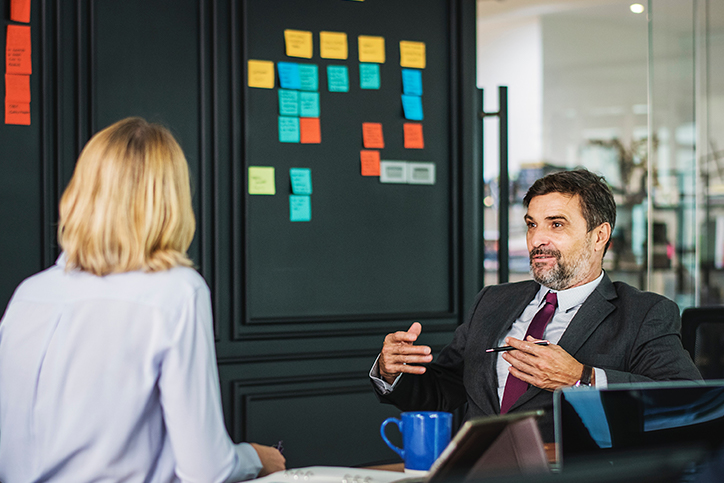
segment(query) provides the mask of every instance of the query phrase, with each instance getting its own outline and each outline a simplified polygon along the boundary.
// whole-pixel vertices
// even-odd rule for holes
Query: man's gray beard
[[[561,253],[557,250],[534,250],[531,252],[530,263],[530,272],[535,281],[551,289],[559,291],[569,288],[579,281],[577,279],[584,268],[587,250],[583,250],[569,263],[563,262]],[[549,271],[539,276],[534,269],[533,255],[541,254],[554,255],[556,259],[556,265]],[[590,247],[590,239],[588,245]]]

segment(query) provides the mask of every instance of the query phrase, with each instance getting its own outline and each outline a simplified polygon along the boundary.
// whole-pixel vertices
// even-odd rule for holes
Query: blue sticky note
[[[290,221],[295,222],[307,222],[311,221],[311,198],[307,195],[289,195]]]
[[[290,176],[292,191],[293,194],[298,195],[312,195],[312,188],[311,169],[307,168],[290,168]]]
[[[360,69],[360,89],[380,89],[380,69],[379,64],[365,63],[360,63],[359,67]]]
[[[300,129],[299,118],[295,117],[279,116],[278,121],[279,141],[285,143],[300,143]]]
[[[320,97],[318,92],[300,92],[300,117],[320,117]]]
[[[300,109],[299,96],[299,92],[295,90],[278,89],[279,105],[279,114],[285,116],[299,116]]]
[[[423,121],[423,111],[421,97],[417,96],[405,95],[401,95],[403,107],[404,115],[406,119],[410,120]]]
[[[412,69],[404,69],[403,67],[402,71],[403,93],[407,95],[411,95],[422,96],[423,92],[422,83],[422,73],[420,70]]]
[[[300,89],[307,91],[318,91],[318,66],[314,64],[298,64],[299,66],[300,83],[301,85]]]
[[[287,89],[300,89],[301,87],[300,71],[298,63],[281,62],[277,63],[280,82],[280,87]]]
[[[346,66],[332,65],[328,65],[327,70],[328,90],[331,92],[349,92],[349,85],[348,70]]]

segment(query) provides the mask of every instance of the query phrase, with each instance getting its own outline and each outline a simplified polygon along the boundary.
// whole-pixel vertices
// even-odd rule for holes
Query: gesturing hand
[[[391,385],[401,373],[422,374],[426,371],[425,367],[413,364],[427,363],[432,361],[431,348],[428,346],[417,346],[413,344],[417,339],[422,329],[420,322],[414,322],[407,331],[400,331],[386,335],[379,361],[380,376]]]
[[[580,378],[584,366],[558,345],[553,344],[542,346],[533,343],[537,340],[529,336],[525,342],[512,337],[505,338],[505,343],[516,348],[504,354],[503,358],[512,365],[508,371],[519,379],[534,386],[551,391],[560,387],[574,385]]]
[[[285,470],[285,458],[276,448],[268,446],[260,445],[256,443],[250,443],[251,445],[256,451],[260,459],[263,466],[258,475],[259,478],[275,472]]]

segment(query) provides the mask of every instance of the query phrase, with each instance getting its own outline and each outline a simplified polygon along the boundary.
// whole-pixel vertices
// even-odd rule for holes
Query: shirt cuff
[[[381,378],[379,370],[379,354],[369,373],[369,376],[375,386],[380,393],[384,395],[389,393],[393,391],[397,385],[402,375],[401,373],[391,385]]]
[[[235,466],[230,474],[225,481],[228,482],[236,482],[253,479],[257,477],[263,466],[256,450],[248,443],[234,444],[235,458]]]
[[[597,368],[593,368],[595,372],[595,382],[594,387],[601,389],[606,389],[608,384],[607,383],[607,378],[605,370]]]

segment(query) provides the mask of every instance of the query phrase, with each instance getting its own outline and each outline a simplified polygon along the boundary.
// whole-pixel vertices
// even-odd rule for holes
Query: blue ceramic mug
[[[405,471],[427,471],[449,443],[451,438],[452,422],[452,414],[445,412],[418,411],[416,412],[405,412],[401,414],[401,419],[389,418],[382,423],[380,430],[382,438],[389,447],[401,456],[404,462]],[[386,426],[391,422],[397,425],[402,437],[404,449],[399,448],[390,442],[385,433]]]

